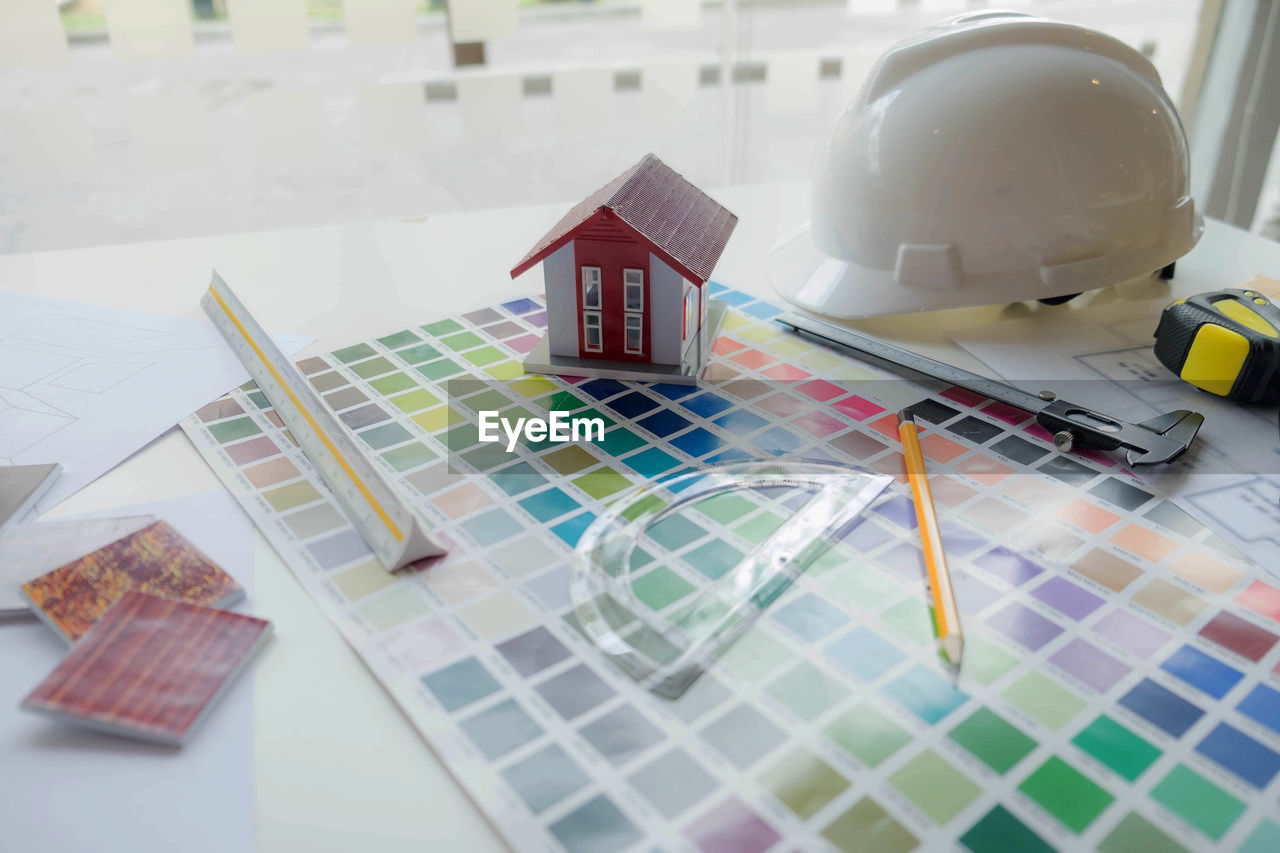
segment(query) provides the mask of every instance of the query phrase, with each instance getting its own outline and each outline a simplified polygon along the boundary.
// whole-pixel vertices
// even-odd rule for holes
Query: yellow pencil
[[[940,648],[947,660],[954,665],[959,665],[963,649],[963,638],[953,589],[945,557],[933,499],[926,473],[922,450],[918,439],[914,417],[910,412],[904,410],[899,413],[899,434],[903,448],[909,482],[912,490],[919,530],[922,538],[925,561],[933,600],[936,631]]]

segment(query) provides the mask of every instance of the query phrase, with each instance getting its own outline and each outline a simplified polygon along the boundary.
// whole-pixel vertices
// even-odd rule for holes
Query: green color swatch
[[[485,373],[497,380],[503,381],[514,380],[524,375],[523,367],[520,362],[513,360],[508,360],[493,365],[485,369]],[[606,418],[606,428],[613,423]]]
[[[463,356],[467,361],[475,365],[482,366],[501,360],[507,357],[507,355],[493,346],[486,346],[468,352]]]
[[[390,361],[384,357],[379,357],[359,362],[350,366],[351,371],[365,380],[391,372],[394,368]]]
[[[811,663],[805,660],[801,664],[777,680],[769,689],[769,693],[798,716],[806,720],[812,720],[847,696],[849,690]]]
[[[1263,819],[1240,847],[1238,853],[1272,853],[1280,849],[1280,825],[1269,819]]]
[[[1159,783],[1152,789],[1150,796],[1155,800],[1214,840],[1220,839],[1245,809],[1243,803],[1183,764],[1179,764]]]
[[[455,320],[451,319],[446,319],[423,325],[420,327],[430,335],[436,336],[440,336],[461,330],[463,326]]]
[[[413,413],[429,407],[439,402],[438,398],[425,389],[420,389],[391,398],[389,402],[404,413]]]
[[[821,832],[824,837],[842,851],[874,851],[878,853],[907,853],[919,845],[918,839],[869,797],[864,797],[843,813]]]
[[[393,421],[359,433],[359,437],[374,450],[381,450],[387,447],[407,441],[413,436],[399,423]]]
[[[801,749],[794,752],[762,776],[761,782],[793,812],[803,819],[808,819],[849,787],[849,782],[825,762],[807,750]]]
[[[632,588],[636,596],[653,610],[660,610],[692,592],[694,587],[665,565],[658,567],[632,581]]]
[[[401,358],[409,364],[417,364],[436,359],[440,357],[440,352],[433,347],[427,344],[421,344],[416,346],[412,346],[395,353]]]
[[[997,805],[959,838],[960,843],[975,853],[1054,853],[1054,848],[1002,806]]]
[[[1102,715],[1073,738],[1072,743],[1129,781],[1134,781],[1162,754],[1160,750],[1108,716]]]
[[[941,825],[950,821],[981,792],[980,788],[932,749],[925,749],[889,777],[889,782],[935,822]]]
[[[1127,815],[1102,839],[1097,848],[1100,853],[1133,853],[1137,851],[1159,851],[1159,853],[1187,853],[1186,848],[1176,842],[1172,838],[1134,811]]]
[[[1054,730],[1061,728],[1085,707],[1085,702],[1075,694],[1038,672],[1030,670],[1004,691],[1003,696],[1014,705],[1042,724]]]
[[[1077,835],[1088,827],[1114,799],[1111,795],[1055,755],[1034,771],[1018,788]]]
[[[684,558],[695,570],[711,579],[718,579],[741,562],[744,556],[737,549],[720,539],[712,539],[685,554]]]
[[[414,442],[385,452],[381,455],[398,472],[406,471],[420,466],[435,458],[435,454],[422,444]]]
[[[925,600],[909,597],[890,607],[879,618],[901,638],[915,645],[925,645],[934,642],[936,638],[928,605]]]
[[[376,351],[367,344],[362,343],[334,351],[331,354],[346,365],[376,355]]]
[[[611,468],[603,467],[575,479],[571,482],[585,493],[596,499],[602,499],[631,486],[631,481]]]
[[[475,412],[486,411],[501,411],[511,404],[511,400],[501,392],[495,389],[488,389],[479,393],[468,396],[462,401],[468,408]]]
[[[697,510],[718,523],[728,526],[742,518],[757,508],[757,503],[736,492],[726,492],[699,501],[693,505],[693,509]]]
[[[456,351],[460,351],[470,349],[481,345],[485,341],[473,332],[461,332],[461,333],[442,338],[441,343]]]
[[[989,685],[1007,673],[1017,663],[1017,658],[981,635],[975,634],[966,634],[965,639],[963,659],[963,669],[966,677],[975,679],[985,685]]]
[[[738,525],[734,531],[753,544],[758,544],[769,538],[781,525],[785,519],[771,512],[763,511]]]
[[[242,439],[261,432],[260,427],[248,416],[206,425],[209,432],[219,443],[223,444]]]
[[[262,495],[276,511],[283,512],[306,503],[319,499],[321,495],[310,482],[303,480],[294,483],[262,492]]]
[[[418,335],[409,330],[405,330],[386,336],[376,339],[389,349],[397,349],[412,344],[420,342]]]
[[[810,575],[830,557],[840,560],[841,565],[837,568],[822,571],[815,584],[843,604],[865,612],[878,610],[887,601],[900,591],[899,586],[879,572],[858,561],[845,549],[837,547],[832,549],[809,570]],[[966,672],[969,661],[966,656]]]
[[[613,456],[618,457],[647,444],[645,440],[623,427],[617,427],[606,432],[603,439],[595,442],[596,446]]]
[[[436,361],[417,367],[418,372],[426,378],[433,381],[438,381],[450,377],[462,370],[458,365],[449,359],[441,359]]]
[[[380,377],[370,382],[371,387],[380,394],[387,396],[416,387],[416,381],[406,374],[397,372],[390,375]]]
[[[881,711],[869,704],[864,703],[857,706],[839,717],[825,729],[825,735],[846,751],[870,767],[875,767],[897,751],[911,740],[911,735]]]
[[[950,738],[1000,774],[1007,772],[1031,751],[1036,746],[1036,742],[1014,726],[984,706],[948,733]]]
[[[762,629],[757,625],[732,644],[722,659],[726,665],[741,678],[750,681],[757,681],[769,674],[784,663],[793,659],[794,652],[771,633]]]

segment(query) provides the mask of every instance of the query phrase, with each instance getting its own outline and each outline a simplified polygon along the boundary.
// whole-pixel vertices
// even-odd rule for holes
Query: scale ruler
[[[361,535],[387,569],[396,570],[418,559],[443,554],[445,550],[424,530],[422,518],[410,507],[366,453],[352,432],[341,422],[224,281],[215,271],[209,288],[202,300],[202,307],[259,386],[310,461],[315,466]]]

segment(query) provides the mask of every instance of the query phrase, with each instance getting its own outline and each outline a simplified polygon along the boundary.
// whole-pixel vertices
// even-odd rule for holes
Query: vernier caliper
[[[1055,447],[1064,452],[1077,448],[1110,451],[1125,448],[1129,465],[1168,463],[1175,460],[1190,447],[1204,421],[1203,414],[1184,409],[1166,413],[1136,424],[1123,421],[1078,404],[1059,399],[1051,390],[1034,394],[898,347],[858,332],[811,317],[788,312],[777,319],[781,324],[797,332],[966,389],[1034,415],[1039,424],[1052,434]]]

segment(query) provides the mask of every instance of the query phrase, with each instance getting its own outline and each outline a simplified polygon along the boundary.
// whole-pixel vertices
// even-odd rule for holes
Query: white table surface
[[[404,326],[541,289],[540,271],[512,281],[507,271],[565,210],[565,204],[445,215],[415,222],[377,222],[0,257],[0,288],[179,316],[200,317],[198,301],[215,267],[270,329],[318,336],[317,343],[303,353],[325,350]],[[500,850],[502,841],[259,534],[257,533],[255,613],[274,621],[278,639],[255,667],[257,839],[260,851]],[[180,431],[172,431],[54,510],[49,517],[104,509],[219,488],[217,480]],[[803,183],[783,183],[715,189],[712,194],[741,218],[714,278],[751,293],[769,294],[765,273],[768,250],[779,234],[806,218],[807,190]],[[1201,243],[1179,263],[1174,281],[1131,284],[1081,298],[1078,303],[1182,295],[1237,285],[1257,273],[1280,277],[1280,245],[1217,223],[1209,223]],[[863,321],[859,327],[974,370],[981,365],[947,340],[947,329],[1073,309],[1020,304]]]

